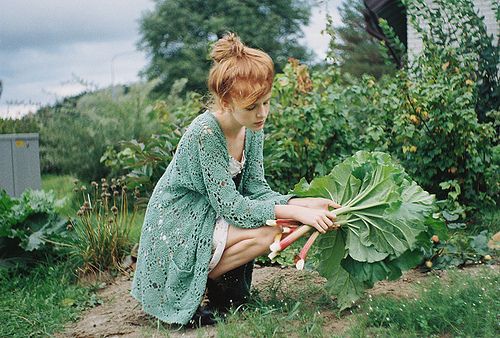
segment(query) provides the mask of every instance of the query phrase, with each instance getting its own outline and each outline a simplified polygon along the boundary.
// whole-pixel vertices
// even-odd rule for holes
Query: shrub
[[[116,144],[119,140],[132,138],[143,139],[150,133],[155,131],[156,124],[151,115],[151,100],[147,97],[154,83],[140,83],[132,86],[119,86],[88,93],[66,99],[52,107],[42,108],[34,117],[40,126],[40,145],[41,165],[43,173],[54,173],[73,174],[85,181],[102,178],[109,174],[109,170],[99,161],[108,146]]]
[[[33,119],[33,115],[26,115],[19,119],[13,119],[9,118],[5,119],[0,119],[0,134],[23,133],[34,133],[39,132],[39,127],[35,120]]]
[[[354,141],[352,130],[348,124],[348,112],[339,108],[338,101],[341,88],[339,82],[340,74],[338,69],[332,67],[322,72],[311,76],[305,65],[300,65],[297,60],[291,59],[283,74],[278,74],[273,87],[274,93],[271,110],[266,127],[266,140],[264,144],[264,157],[266,174],[272,187],[282,192],[286,192],[303,177],[310,180],[316,175],[326,175],[333,166],[352,154]]]
[[[186,95],[185,99],[179,100],[177,96],[171,94],[167,100],[158,100],[153,108],[153,113],[161,123],[161,133],[152,135],[143,141],[133,140],[120,142],[118,151],[114,146],[109,146],[100,161],[111,169],[113,176],[125,175],[128,186],[133,188],[142,187],[146,194],[146,198],[152,191],[156,183],[164,172],[173,157],[178,143],[182,135],[189,124],[200,111],[202,107],[202,98],[199,94],[191,92]]]

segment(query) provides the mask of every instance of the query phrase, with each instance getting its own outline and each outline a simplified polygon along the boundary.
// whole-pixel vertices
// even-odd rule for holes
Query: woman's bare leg
[[[214,269],[209,274],[209,278],[215,279],[225,273],[251,261],[255,258],[269,252],[269,247],[274,240],[275,235],[281,232],[280,228],[265,226],[254,229],[245,229],[239,228],[229,225],[226,245],[221,259]]]

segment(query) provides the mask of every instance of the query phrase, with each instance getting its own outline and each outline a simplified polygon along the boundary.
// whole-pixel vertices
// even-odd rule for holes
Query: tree
[[[140,23],[141,39],[138,46],[147,53],[150,63],[142,73],[149,79],[157,78],[161,80],[156,90],[166,94],[176,79],[188,77],[187,90],[206,91],[206,79],[211,62],[208,57],[210,44],[222,37],[225,32],[230,31],[237,33],[245,44],[265,51],[273,58],[277,71],[281,71],[290,56],[305,61],[312,59],[312,53],[298,43],[298,38],[304,36],[301,27],[308,24],[311,13],[311,2],[307,0],[247,0],[243,1],[229,0],[157,0],[154,9],[143,14]]]
[[[370,74],[378,78],[385,74],[393,73],[395,70],[395,65],[386,65],[380,48],[378,40],[368,34],[365,28],[365,22],[362,12],[364,8],[363,1],[359,0],[354,1],[350,0],[344,0],[338,9],[342,20],[342,25],[336,28],[339,39],[337,46],[339,54],[340,63],[342,70],[356,76],[364,74]]]

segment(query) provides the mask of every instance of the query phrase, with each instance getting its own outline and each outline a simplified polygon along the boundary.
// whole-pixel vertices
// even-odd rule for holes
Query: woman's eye
[[[254,110],[256,106],[254,105],[251,106],[246,108],[248,110]]]

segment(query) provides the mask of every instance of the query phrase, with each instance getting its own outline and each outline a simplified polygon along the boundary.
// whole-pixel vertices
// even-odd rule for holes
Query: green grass
[[[357,325],[349,332],[348,336],[353,337],[378,336],[389,337],[436,337],[440,336],[467,337],[492,337],[500,335],[500,327],[496,317],[500,312],[499,286],[500,277],[498,273],[485,268],[476,277],[463,272],[449,270],[449,276],[450,280],[444,283],[438,278],[434,278],[423,286],[420,291],[420,296],[414,299],[397,299],[385,296],[372,299],[364,304]]]
[[[78,286],[74,284],[74,278],[72,273],[74,266],[67,262],[47,262],[31,269],[28,274],[12,273],[8,274],[4,273],[0,274],[0,311],[3,315],[0,324],[0,337],[16,337],[47,336],[63,328],[66,322],[77,319],[78,315],[83,309],[96,305],[99,301],[91,289]]]
[[[140,238],[141,231],[144,219],[145,214],[145,210],[139,210],[136,215],[131,228],[129,236],[131,243],[138,243]]]
[[[80,203],[76,197],[73,191],[74,186],[73,182],[75,178],[69,175],[42,175],[42,190],[47,191],[53,191],[57,199],[65,200],[63,206],[57,210],[62,216],[70,217],[74,217],[80,206]]]
[[[325,319],[324,313],[329,311],[329,316],[337,316],[333,300],[321,286],[316,285],[311,275],[305,274],[302,279],[296,280],[300,282],[284,291],[280,279],[261,294],[254,294],[250,303],[244,311],[234,311],[230,313],[225,321],[217,325],[217,337],[284,337],[288,336],[307,337],[326,337],[332,334],[324,331]]]

